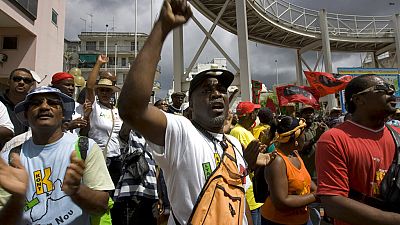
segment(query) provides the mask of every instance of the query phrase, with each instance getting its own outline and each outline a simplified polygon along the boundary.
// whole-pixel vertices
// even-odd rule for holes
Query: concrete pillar
[[[322,48],[324,56],[324,58],[325,72],[332,73],[332,65],[331,52],[330,45],[328,28],[327,17],[327,13],[325,9],[321,9],[319,12],[319,17],[321,33],[322,44]],[[338,105],[334,94],[332,94],[327,96],[328,106],[328,110],[329,110],[333,107],[337,107]]]
[[[248,34],[247,23],[246,4],[246,0],[236,0],[235,2],[236,6],[236,10],[238,41],[239,56],[240,78],[240,85],[242,101],[252,101],[251,88],[251,83],[250,64],[248,54],[249,56],[248,45]]]
[[[183,48],[183,27],[182,26],[175,28],[173,31],[173,61],[174,81],[174,92],[178,92],[182,91],[182,78],[184,73],[184,69]]]
[[[304,84],[303,77],[303,71],[302,66],[301,55],[300,50],[297,50],[296,53],[296,73],[297,81],[297,85],[302,85]]]
[[[393,25],[395,36],[395,44],[396,52],[397,64],[397,68],[399,68],[400,66],[400,19],[399,14],[395,14],[393,17]]]

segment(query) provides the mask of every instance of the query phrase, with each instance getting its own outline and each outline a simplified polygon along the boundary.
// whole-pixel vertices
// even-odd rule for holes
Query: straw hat
[[[109,88],[113,90],[115,92],[119,92],[120,90],[120,88],[114,85],[113,81],[111,79],[107,78],[101,78],[97,83],[94,88],[96,89],[99,88]]]

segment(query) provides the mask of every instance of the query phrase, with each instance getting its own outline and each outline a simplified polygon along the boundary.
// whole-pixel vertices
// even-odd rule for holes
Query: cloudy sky
[[[135,0],[84,0],[67,0],[66,5],[66,23],[65,38],[69,40],[78,40],[78,34],[85,30],[84,20],[86,20],[86,31],[90,31],[91,17],[93,31],[105,31],[106,23],[112,28],[114,20],[114,30],[118,32],[133,32],[135,24]],[[296,79],[295,70],[296,55],[293,49],[282,48],[250,42],[249,49],[252,78],[263,82],[269,87],[276,83],[276,59],[278,63],[279,83],[291,82]],[[324,8],[329,12],[335,13],[357,15],[392,15],[396,12],[400,12],[400,0],[285,0],[299,6],[317,10]],[[185,68],[189,64],[205,36],[192,20],[184,27],[184,48]],[[172,62],[172,34],[167,39],[162,52],[160,81],[163,89],[158,95],[164,97],[167,89],[171,88],[173,75]],[[138,0],[138,5],[138,32],[149,34],[151,27],[151,14],[153,14],[153,22],[157,16],[163,0],[153,0],[153,9],[151,13],[151,0]],[[213,34],[214,38],[238,65],[237,37],[221,28],[217,27]],[[337,67],[356,67],[361,65],[361,61],[364,54],[356,53],[332,53],[334,72]],[[209,42],[197,62],[205,63],[223,55]],[[213,24],[194,9],[194,14],[202,23],[207,30]],[[317,57],[315,52],[309,52],[302,56],[311,61]]]

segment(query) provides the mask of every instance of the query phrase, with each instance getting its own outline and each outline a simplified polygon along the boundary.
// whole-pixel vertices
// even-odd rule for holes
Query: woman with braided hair
[[[304,145],[304,136],[303,132],[306,124],[304,119],[299,119],[288,116],[284,116],[276,119],[271,123],[270,134],[273,138],[272,143],[275,144],[278,154],[276,158],[265,170],[265,177],[269,186],[269,195],[261,209],[262,221],[262,225],[279,225],[284,224],[297,225],[308,224],[309,216],[307,205],[316,201],[316,197],[314,193],[316,187],[305,167],[303,162],[298,153]]]

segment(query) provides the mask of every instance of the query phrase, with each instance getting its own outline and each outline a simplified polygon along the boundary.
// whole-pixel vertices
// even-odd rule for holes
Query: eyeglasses
[[[374,86],[368,88],[355,94],[356,95],[362,94],[370,92],[376,92],[374,93],[381,92],[385,92],[385,94],[389,95],[393,95],[395,91],[395,89],[394,85],[386,83],[382,84],[378,84]]]
[[[14,82],[20,82],[21,80],[26,84],[30,84],[34,81],[30,78],[18,76],[13,76],[12,79]]]
[[[41,106],[46,100],[47,105],[48,105],[53,108],[57,108],[57,107],[62,105],[62,101],[60,99],[52,98],[41,98],[39,99],[32,99],[28,101],[28,105],[31,106],[37,107]]]

